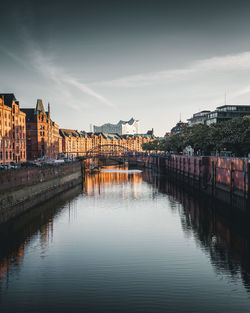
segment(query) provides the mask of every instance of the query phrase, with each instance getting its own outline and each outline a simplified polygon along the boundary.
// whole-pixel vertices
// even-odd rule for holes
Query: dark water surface
[[[250,247],[248,219],[238,220],[228,212],[227,216],[216,209],[204,199],[199,200],[189,195],[181,188],[150,172],[133,172],[108,170],[93,176],[86,176],[84,189],[79,186],[32,210],[15,220],[0,227],[0,312],[34,313],[39,312],[145,312],[197,312],[201,313],[212,312],[239,313],[250,312]]]

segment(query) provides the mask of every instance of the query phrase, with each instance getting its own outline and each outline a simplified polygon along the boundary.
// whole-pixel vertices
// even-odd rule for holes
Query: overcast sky
[[[212,110],[225,102],[225,90],[227,95],[227,104],[250,104],[250,1],[199,0],[143,1],[108,1],[104,0],[76,1],[31,1],[12,1],[1,4],[0,31],[0,93],[14,92],[22,107],[35,107],[37,97],[41,98],[46,105],[50,101],[53,119],[62,127],[89,131],[89,124],[116,123],[121,119],[127,120],[133,117],[140,120],[142,133],[153,127],[157,135],[162,135],[177,123],[181,115],[183,121],[199,110],[208,109]]]

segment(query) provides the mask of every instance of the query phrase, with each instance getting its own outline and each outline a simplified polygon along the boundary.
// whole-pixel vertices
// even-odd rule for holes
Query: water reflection
[[[86,174],[84,184],[84,192],[89,195],[95,195],[96,193],[100,193],[106,189],[108,189],[111,185],[120,184],[126,184],[131,183],[129,184],[135,188],[137,184],[141,184],[143,179],[142,178],[141,171],[137,170],[131,170],[127,167],[121,166],[122,167],[113,166],[109,166],[102,170],[98,173],[94,174]]]
[[[180,208],[177,203],[181,204],[181,209],[179,212],[182,226],[184,233],[188,236],[193,236],[200,248],[206,252],[210,259],[216,273],[221,276],[225,275],[233,280],[241,277],[246,289],[250,292],[250,231],[248,222],[249,218],[248,214],[243,214],[232,210],[227,206],[213,202],[211,198],[203,196],[199,197],[189,192],[172,180],[169,180],[165,177],[157,175],[151,171],[145,171],[143,174],[143,179],[154,185],[160,192],[168,194],[172,198],[171,205],[172,209]]]
[[[83,187],[79,186],[32,210],[18,218],[0,227],[0,290],[2,298],[7,294],[10,278],[24,266],[26,256],[26,270],[39,259],[46,260],[47,255],[52,256],[45,267],[44,263],[37,265],[37,270],[51,273],[41,282],[37,281],[38,287],[43,284],[53,292],[52,286],[58,278],[61,292],[64,296],[75,297],[72,307],[85,301],[86,311],[103,312],[102,304],[114,309],[109,312],[172,312],[181,296],[185,298],[183,307],[179,307],[178,312],[195,312],[191,307],[195,297],[206,297],[206,306],[212,305],[209,298],[209,289],[204,289],[204,285],[200,286],[199,276],[204,271],[209,278],[203,279],[207,284],[213,286],[214,278],[201,255],[205,255],[217,276],[223,280],[243,284],[246,290],[250,292],[250,260],[249,249],[250,239],[247,216],[240,217],[227,208],[223,208],[210,200],[192,195],[180,186],[151,171],[132,172],[125,168],[110,168],[99,173],[85,176]],[[190,255],[185,238],[189,238],[197,249],[192,248]],[[205,302],[200,302],[200,312],[217,312],[211,309],[204,310]],[[189,287],[190,281],[200,287],[192,292]],[[95,307],[91,302],[98,297],[100,307]],[[114,202],[118,204],[116,211],[108,210]],[[124,283],[119,294],[119,278]],[[243,303],[238,291],[237,297],[246,308],[247,301]],[[121,302],[125,303],[123,309],[117,309]],[[210,292],[213,297],[216,292],[211,287]],[[45,296],[49,298],[49,292],[43,290]],[[198,295],[200,288],[206,290]],[[218,288],[220,294],[227,293]],[[224,301],[221,305],[225,307],[228,304]],[[200,267],[196,260],[203,262]],[[125,304],[131,302],[127,310]],[[62,240],[67,242],[60,247]],[[75,281],[69,285],[73,276]],[[57,240],[53,239],[57,232]],[[92,304],[88,308],[87,301]],[[175,230],[180,225],[180,231]],[[64,276],[67,282],[64,286]],[[15,285],[14,278],[11,285]],[[53,297],[54,303],[59,305]],[[115,219],[109,224],[111,218]],[[168,306],[173,309],[166,310]],[[76,296],[81,294],[85,297]],[[237,312],[232,310],[226,312]]]
[[[54,219],[62,211],[65,206],[69,207],[69,216],[70,214],[71,200],[75,198],[81,191],[81,186],[78,186],[60,195],[54,198],[54,199],[36,207],[17,218],[7,223],[0,226],[0,281],[8,283],[8,276],[14,271],[20,269],[25,252],[32,242],[34,240],[38,238],[40,243],[41,251],[41,257],[45,254],[49,244],[53,242]]]
[[[68,209],[68,218],[69,222],[75,221],[77,218],[77,212],[74,201],[70,201],[73,199],[81,192],[81,185],[74,188],[37,207],[32,209],[16,219],[12,220],[4,225],[0,225],[0,281],[4,281],[8,282],[8,276],[11,272],[20,269],[25,251],[31,242],[38,237],[41,248],[41,256],[45,255],[49,244],[53,242],[53,236],[54,220],[61,211],[66,208]],[[126,167],[109,166],[104,170],[97,174],[87,174],[84,179],[83,190],[89,196],[99,193],[109,186],[116,184],[126,184],[130,183],[135,192],[134,196],[136,197],[136,185],[141,183],[142,181],[141,171],[135,170],[130,170]]]

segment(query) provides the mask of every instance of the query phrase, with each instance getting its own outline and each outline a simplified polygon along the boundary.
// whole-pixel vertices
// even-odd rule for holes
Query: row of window
[[[5,160],[12,160],[12,156],[14,156],[10,150],[10,152],[6,151],[5,156]],[[20,151],[22,152],[20,152],[20,156],[21,160],[23,158],[25,158],[25,152]],[[3,152],[0,152],[0,160],[3,160]]]
[[[242,106],[228,106],[220,108],[217,108],[217,111],[223,112],[234,111],[246,111],[250,112],[250,106],[244,106],[240,105]]]
[[[9,114],[4,113],[6,114],[2,114],[0,111],[0,119],[2,116],[6,119],[11,119],[11,115]]]
[[[6,119],[11,120],[11,114],[6,114],[8,113],[2,114],[0,111],[0,118],[2,118],[2,117]],[[21,118],[20,116],[19,121],[20,124],[25,123],[25,118]],[[18,123],[18,119],[16,116],[16,120],[13,115],[13,122],[15,119],[17,124]]]
[[[9,122],[8,124],[7,121],[5,121],[4,124],[7,128],[7,126],[10,127],[11,127],[11,123]],[[1,120],[0,122],[0,128],[2,125]]]
[[[3,147],[7,148],[11,148],[11,141],[5,140],[0,140],[0,147],[2,148]]]
[[[8,140],[0,140],[0,147],[1,149],[4,145],[5,148],[11,148],[13,145],[13,150],[15,146],[15,143],[16,143],[19,144],[20,148],[25,148],[25,141],[21,140],[18,140],[18,138],[14,144],[14,141],[12,144],[12,141]]]

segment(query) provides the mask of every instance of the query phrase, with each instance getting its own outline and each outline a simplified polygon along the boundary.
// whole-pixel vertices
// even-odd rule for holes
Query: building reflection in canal
[[[69,222],[73,219],[77,218],[77,214],[74,208],[74,198],[81,193],[82,187],[78,186],[66,192],[43,204],[36,207],[19,217],[5,224],[0,226],[0,281],[8,283],[8,274],[20,268],[26,250],[32,240],[39,238],[41,249],[41,253],[45,253],[49,244],[53,242],[53,228],[54,220],[59,213],[63,210],[68,209],[68,216]],[[91,175],[89,174],[85,175],[83,186],[83,191],[89,196],[98,194],[110,185],[119,184],[129,184],[133,190],[134,196],[136,199],[137,186],[142,183],[142,178],[141,171],[129,171],[127,167],[120,167],[120,171],[114,171],[116,167],[111,166],[98,173]]]
[[[86,174],[83,187],[84,192],[88,195],[94,195],[103,191],[112,185],[124,184],[128,184],[132,187],[134,192],[134,196],[136,197],[136,191],[138,186],[142,183],[143,179],[140,170],[130,170],[126,167],[123,166],[118,168],[115,166],[110,166],[103,169],[98,173],[94,174]]]
[[[142,174],[144,180],[154,185],[156,189],[160,192],[168,194],[175,201],[171,201],[173,209],[177,209],[176,202],[182,205],[178,207],[183,230],[186,236],[193,236],[196,241],[198,246],[207,254],[217,274],[223,276],[230,276],[232,280],[241,278],[246,289],[250,292],[250,232],[248,220],[249,215],[239,215],[238,212],[233,211],[227,206],[213,202],[211,198],[198,197],[191,194],[181,186],[172,181],[168,181],[166,177],[154,175],[153,171],[146,171]]]
[[[183,230],[186,236],[193,236],[197,244],[206,254],[209,258],[217,274],[223,276],[230,276],[232,280],[241,278],[246,289],[250,292],[250,239],[249,232],[246,223],[246,219],[236,219],[234,214],[225,214],[221,213],[218,207],[205,199],[200,199],[191,195],[180,186],[172,182],[168,181],[166,177],[160,177],[151,171],[137,172],[129,172],[123,169],[120,171],[113,171],[113,167],[108,170],[91,175],[86,175],[83,186],[83,192],[88,196],[98,195],[104,191],[108,186],[118,184],[126,184],[133,187],[134,197],[137,198],[137,189],[144,182],[150,183],[153,187],[153,195],[158,193],[164,193],[168,195],[170,201],[171,209],[177,211],[180,217]],[[69,214],[69,220],[75,217],[74,207],[72,210],[72,200],[77,196],[81,194],[81,185],[71,190],[42,205],[35,208],[18,218],[0,227],[0,279],[3,284],[8,284],[8,275],[13,271],[19,270],[22,265],[22,261],[27,248],[34,239],[40,238],[41,251],[46,251],[47,247],[53,242],[53,237],[54,221],[64,210],[68,210]]]
[[[71,202],[81,191],[81,187],[80,185],[64,193],[45,203],[34,208],[17,218],[8,222],[7,224],[0,225],[0,281],[3,282],[8,283],[8,275],[17,270],[21,267],[23,258],[27,249],[34,239],[39,239],[40,244],[41,256],[46,250],[49,244],[53,242],[54,219],[63,209],[68,208],[69,212],[69,219],[71,214]]]

